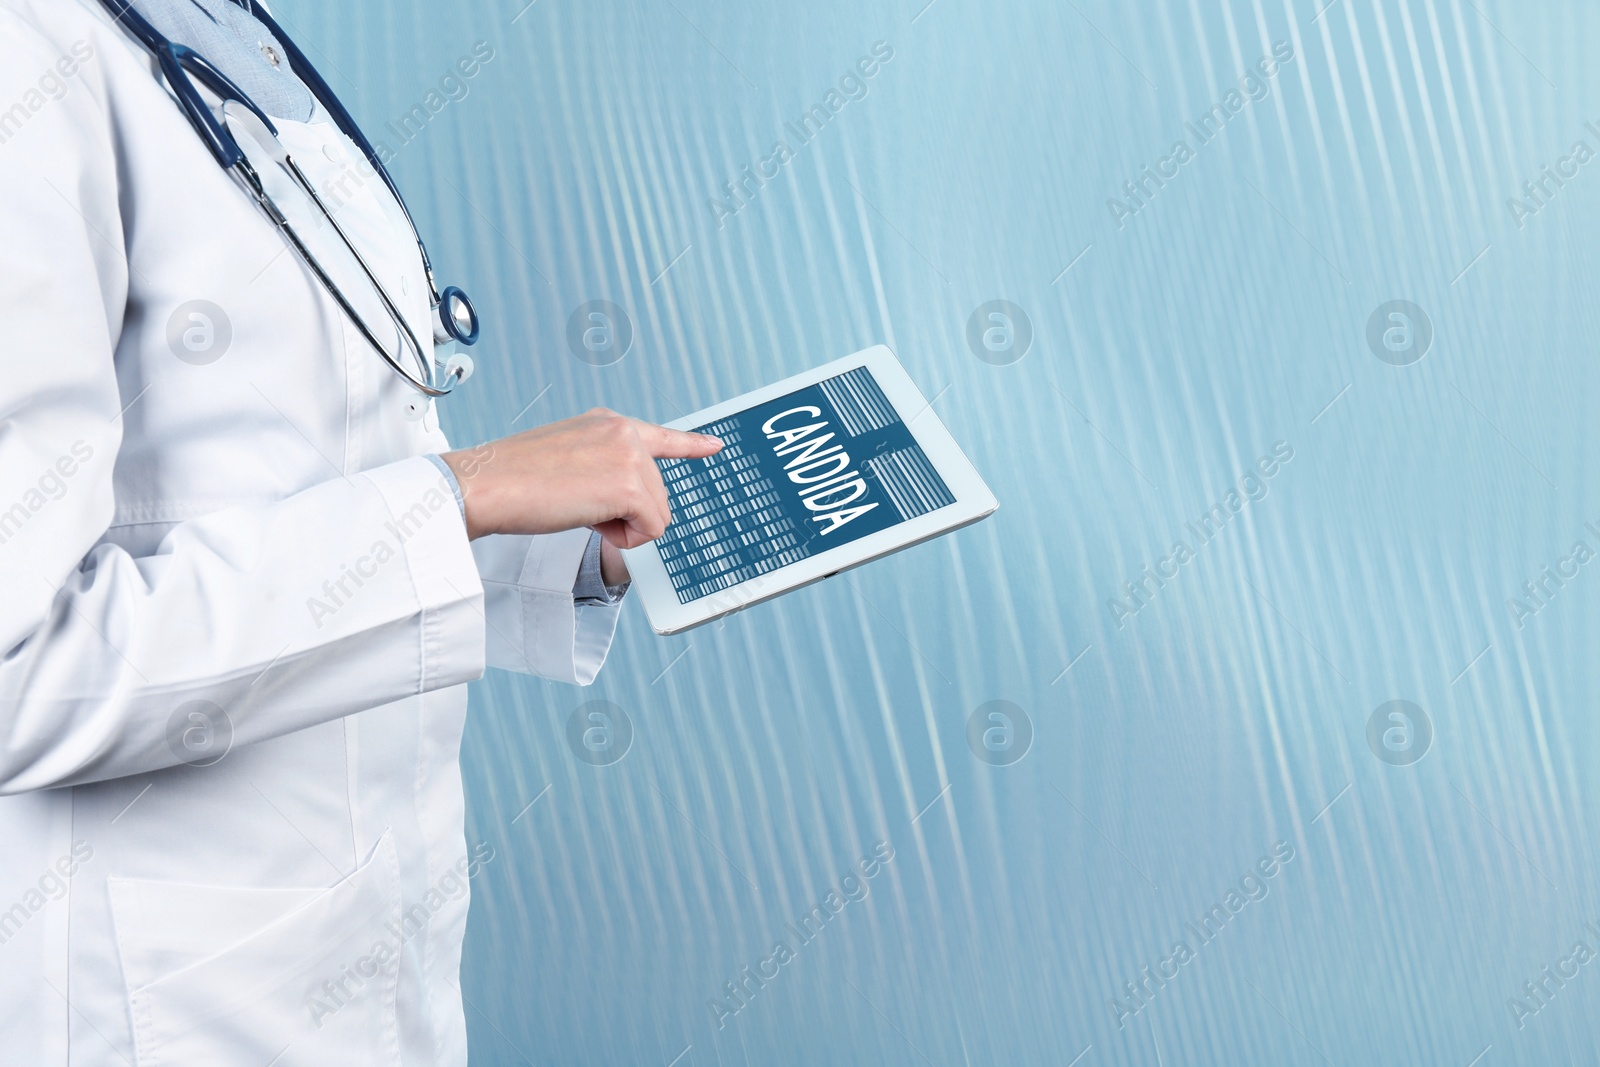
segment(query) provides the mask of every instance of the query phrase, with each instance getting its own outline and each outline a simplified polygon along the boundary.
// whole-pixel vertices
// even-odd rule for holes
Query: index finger
[[[700,458],[716,454],[723,446],[722,441],[715,436],[671,429],[651,423],[641,423],[637,426],[641,441],[653,458]]]

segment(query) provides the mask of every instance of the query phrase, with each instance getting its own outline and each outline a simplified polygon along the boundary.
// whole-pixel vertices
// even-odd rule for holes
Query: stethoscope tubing
[[[247,109],[250,115],[236,117],[260,122],[264,134],[276,142],[277,128],[245,93],[198,52],[166,38],[124,0],[101,0],[111,15],[155,57],[165,79],[189,120],[220,165],[231,171],[381,358],[414,388],[431,398],[448,395],[467,373],[455,359],[447,371],[448,387],[438,387],[433,369],[437,361],[429,356],[364,257],[293,159],[282,149],[279,163],[328,221],[378,295],[402,342],[417,362],[421,376],[410,373],[378,338],[270,197],[259,176],[225,123],[218,120],[195,88],[192,76],[222,99],[225,118],[231,103]],[[414,238],[424,269],[432,313],[439,321],[434,340],[474,344],[479,333],[476,312],[465,294],[453,286],[446,290],[452,305],[445,309],[425,245],[401,193],[368,139],[309,61],[266,11],[243,3],[280,43],[291,67],[338,127],[358,148],[391,193]],[[457,304],[464,305],[470,328],[463,328],[455,319]]]

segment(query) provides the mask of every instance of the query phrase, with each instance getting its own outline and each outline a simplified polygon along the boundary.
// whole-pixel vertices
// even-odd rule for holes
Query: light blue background
[[[498,853],[476,881],[462,976],[475,1064],[1551,1064],[1600,1062],[1600,962],[1588,964],[1519,1030],[1507,1001],[1600,923],[1593,767],[1600,561],[1590,562],[1519,629],[1505,603],[1598,523],[1595,339],[1600,160],[1591,162],[1520,229],[1505,202],[1600,120],[1593,7],[1480,0],[1179,2],[717,4],[691,0],[319,4],[282,0],[279,14],[376,138],[481,40],[497,55],[392,163],[445,279],[473,292],[486,321],[477,377],[444,410],[457,442],[485,439],[601,404],[654,420],[670,418],[880,341],[891,345],[997,493],[1002,510],[981,525],[684,636],[658,639],[631,604],[602,679],[588,692],[493,672],[475,687],[465,750],[469,835]],[[1105,202],[1171,145],[1276,40],[1296,58],[1120,230]],[[707,1004],[881,839],[894,861],[722,1029]],[[719,227],[708,202],[881,39],[895,57],[746,207]],[[1296,857],[1122,1029],[1107,1003],[1280,840]],[[1106,605],[1279,440],[1295,457],[1123,628]],[[598,697],[625,708],[637,732],[626,758],[606,767],[580,763],[565,739],[573,708]],[[1392,699],[1414,700],[1433,721],[1432,750],[1411,767],[1380,763],[1365,740],[1368,715]],[[1032,319],[1032,348],[1008,367],[980,362],[964,339],[972,310],[993,298],[1015,301]],[[626,308],[635,334],[625,359],[595,368],[568,351],[567,317],[596,298]],[[1020,763],[990,767],[968,750],[967,716],[996,698],[1025,709],[1036,737]],[[1367,348],[1367,317],[1393,298],[1423,306],[1435,335],[1422,361],[1395,368]]]

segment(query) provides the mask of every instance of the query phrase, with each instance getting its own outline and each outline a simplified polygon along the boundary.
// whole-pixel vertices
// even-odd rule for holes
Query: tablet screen
[[[860,367],[694,429],[721,438],[723,451],[707,459],[658,460],[671,502],[673,521],[655,544],[681,604],[691,601],[953,503],[954,497],[866,367]]]

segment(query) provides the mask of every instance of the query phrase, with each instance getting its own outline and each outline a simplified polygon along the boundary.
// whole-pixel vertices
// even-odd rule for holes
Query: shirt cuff
[[[462,517],[464,521],[466,517],[464,498],[458,479],[450,465],[437,454],[429,453],[424,456],[438,468],[452,491]]]
[[[626,582],[615,585],[607,585],[603,579],[601,565],[601,535],[591,531],[573,588],[574,603],[581,605],[610,605],[620,601],[632,582]]]
[[[632,581],[610,586],[604,582],[601,565],[601,535],[591,532],[572,591],[574,602],[580,605],[610,605],[619,602],[628,590]],[[424,457],[437,467],[452,491],[464,522],[466,516],[464,498],[459,482],[452,468],[438,454],[428,453]]]
[[[592,531],[579,528],[555,534],[538,536],[488,535],[471,543],[482,581],[487,629],[487,665],[578,685],[591,684],[606,657],[622,604],[578,604],[572,590]]]

